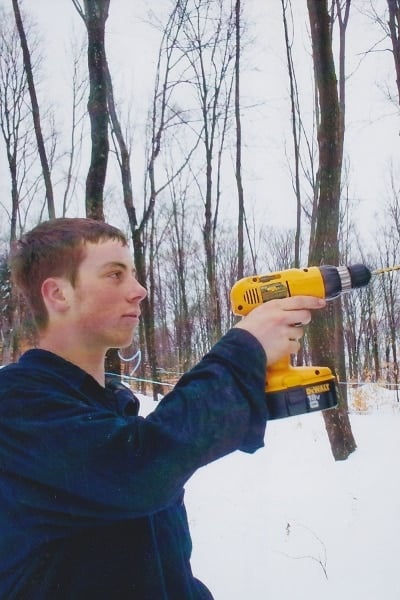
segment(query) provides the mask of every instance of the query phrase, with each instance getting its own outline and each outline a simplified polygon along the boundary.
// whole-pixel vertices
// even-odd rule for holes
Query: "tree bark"
[[[298,95],[292,55],[292,45],[289,38],[289,31],[287,19],[287,0],[281,0],[285,41],[286,55],[290,89],[291,115],[292,134],[294,155],[294,164],[293,185],[296,198],[296,224],[294,250],[294,267],[299,268],[300,264],[301,232],[301,198],[300,175],[300,137],[298,132],[299,124]],[[289,1],[290,13],[292,12],[291,6]]]
[[[388,22],[391,40],[395,67],[396,77],[396,82],[399,100],[400,105],[400,40],[399,36],[400,14],[400,4],[398,0],[387,0],[387,2],[389,13],[389,20]]]
[[[241,164],[242,136],[240,112],[240,69],[241,47],[241,0],[236,0],[235,7],[235,31],[236,37],[235,76],[235,110],[236,132],[236,167],[235,172],[238,195],[238,242],[237,277],[239,279],[244,277],[244,220],[245,216],[244,197]]]
[[[341,170],[342,164],[344,127],[339,102],[332,47],[330,19],[326,0],[307,0],[311,31],[314,65],[318,95],[320,118],[318,130],[319,164],[319,188],[317,218],[315,235],[310,244],[310,264],[338,264],[339,256],[338,233],[339,223]],[[332,372],[345,373],[344,354],[344,342],[341,305],[337,300],[323,311],[315,314],[309,329],[313,363],[329,366]],[[346,397],[341,388],[339,392],[339,405],[337,409],[324,411],[323,415],[333,455],[336,460],[345,460],[357,447],[351,430]]]
[[[19,34],[23,56],[24,66],[26,74],[31,103],[33,120],[38,150],[45,186],[49,219],[55,218],[55,210],[53,192],[50,173],[41,125],[39,106],[34,82],[31,58],[26,35],[18,3],[18,0],[12,0],[13,7],[17,29]]]
[[[86,182],[86,215],[104,221],[103,199],[109,152],[107,90],[107,67],[105,45],[105,24],[108,17],[109,0],[84,0],[85,14],[85,20],[88,36],[88,65],[90,86],[88,106],[91,128],[91,159]]]
[[[113,99],[111,78],[109,73],[105,48],[105,25],[107,20],[110,0],[84,0],[84,11],[79,0],[72,0],[76,9],[86,26],[88,38],[88,56],[89,90],[88,110],[91,128],[91,158],[86,183],[86,217],[104,221],[104,189],[107,171],[109,148],[109,134],[108,127],[109,121],[108,98]],[[105,363],[106,372],[121,375],[121,361],[117,350],[112,348],[107,353]]]

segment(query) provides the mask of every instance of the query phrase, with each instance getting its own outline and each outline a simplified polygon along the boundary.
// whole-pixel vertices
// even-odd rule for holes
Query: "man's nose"
[[[132,279],[130,291],[130,295],[131,299],[135,300],[139,300],[140,303],[147,295],[147,290],[139,283],[135,277],[132,278]]]

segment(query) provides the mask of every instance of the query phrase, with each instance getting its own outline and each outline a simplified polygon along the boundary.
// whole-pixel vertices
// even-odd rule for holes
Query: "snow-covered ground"
[[[357,391],[351,416],[352,427],[358,448],[347,461],[334,462],[321,413],[269,422],[264,448],[253,455],[236,453],[204,468],[195,475],[186,487],[186,502],[194,547],[192,562],[194,573],[208,585],[217,600],[400,600],[400,407],[394,394],[374,385],[366,385]]]

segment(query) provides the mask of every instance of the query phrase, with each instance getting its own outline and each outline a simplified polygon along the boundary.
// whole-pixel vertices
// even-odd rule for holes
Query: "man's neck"
[[[102,351],[94,352],[92,348],[89,349],[84,346],[73,343],[69,340],[68,335],[63,336],[59,333],[56,337],[44,332],[39,338],[38,348],[51,352],[76,365],[89,374],[104,388],[105,382],[105,370],[104,366],[105,356],[105,352]]]

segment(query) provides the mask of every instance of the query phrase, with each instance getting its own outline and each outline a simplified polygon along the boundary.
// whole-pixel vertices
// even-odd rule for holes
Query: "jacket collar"
[[[109,376],[106,377],[106,388],[102,387],[92,376],[78,366],[68,361],[56,354],[46,350],[40,349],[30,349],[21,356],[18,362],[24,368],[33,369],[45,372],[47,374],[50,372],[84,395],[92,403],[93,401],[98,402],[117,412],[123,416],[130,416],[137,415],[139,410],[139,402],[130,389],[125,386],[117,375]]]

